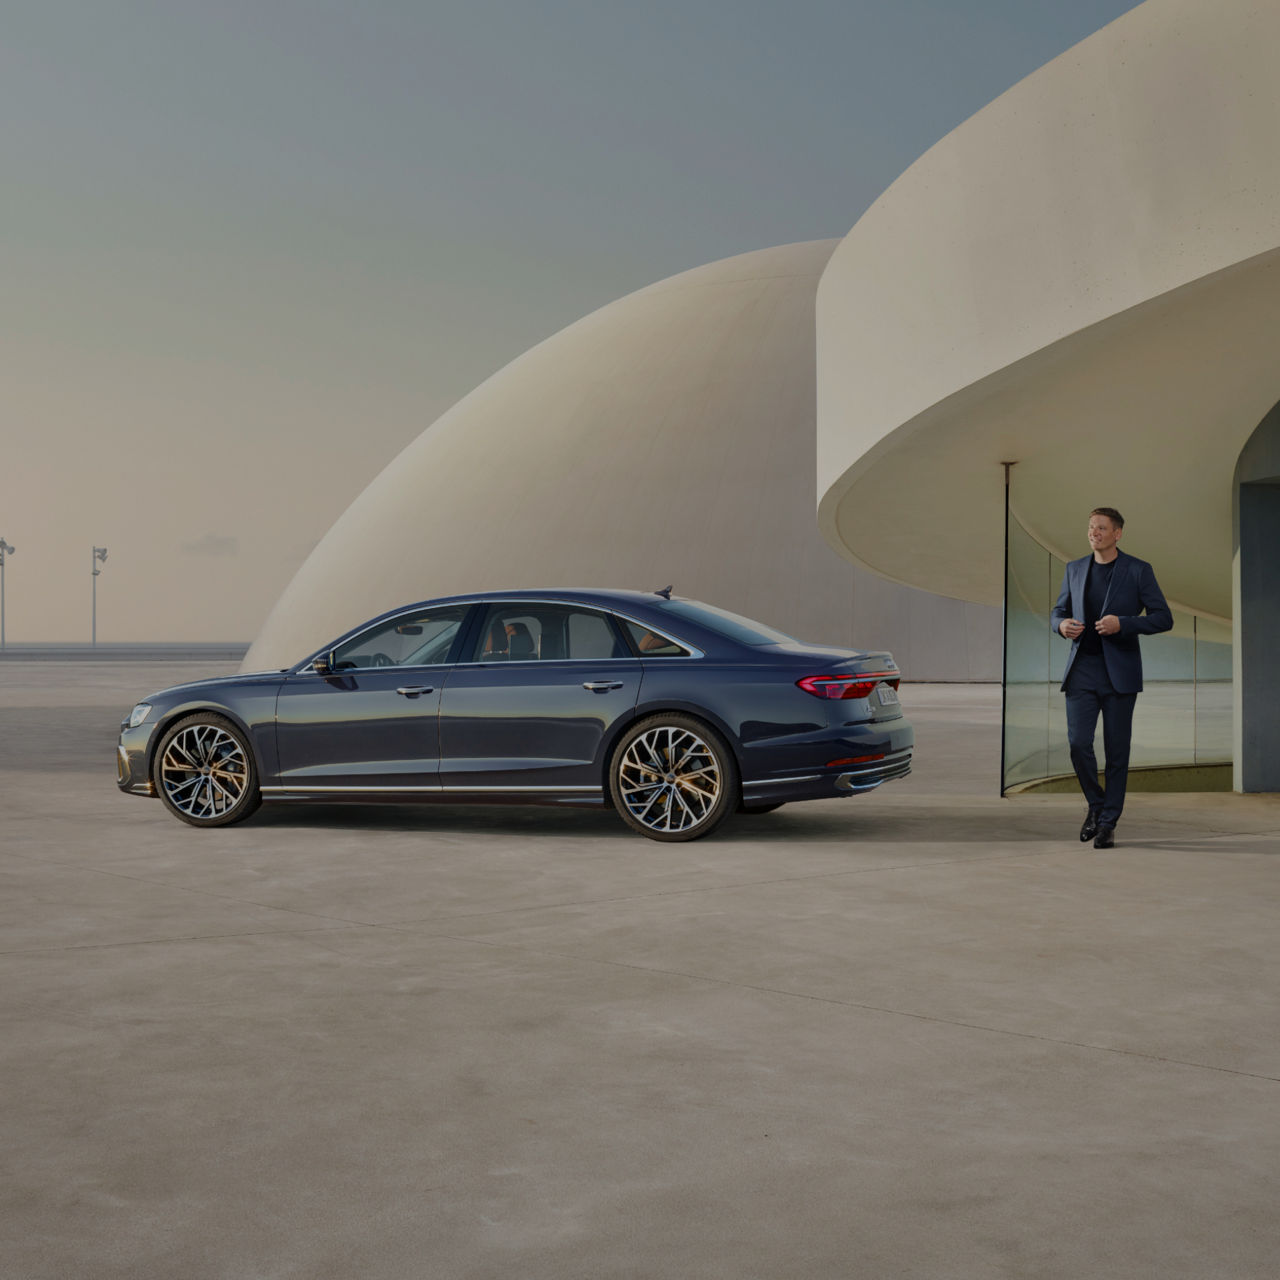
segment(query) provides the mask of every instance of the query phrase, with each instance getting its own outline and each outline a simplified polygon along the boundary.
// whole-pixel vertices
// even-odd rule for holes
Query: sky
[[[92,547],[107,546],[97,598],[98,641],[249,641],[306,555],[363,487],[447,408],[516,356],[596,308],[672,274],[754,248],[844,235],[876,197],[934,143],[1008,87],[1134,6],[1131,0],[631,0],[4,0],[0,57],[0,535],[16,548],[5,568],[6,637],[12,643],[90,639]]]

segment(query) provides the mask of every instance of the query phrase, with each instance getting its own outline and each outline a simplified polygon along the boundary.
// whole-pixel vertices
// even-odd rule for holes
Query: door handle
[[[588,691],[597,692],[604,692],[624,687],[622,681],[590,681],[584,683],[582,687]]]
[[[434,692],[434,688],[429,686],[403,686],[396,689],[397,694],[409,697],[416,697],[422,694]]]

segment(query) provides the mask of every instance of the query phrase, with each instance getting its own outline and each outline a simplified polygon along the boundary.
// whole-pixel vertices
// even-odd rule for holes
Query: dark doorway
[[[1280,792],[1280,495],[1280,408],[1279,404],[1266,417],[1242,450],[1236,470],[1234,500],[1236,701],[1235,706],[1235,789],[1246,792]]]

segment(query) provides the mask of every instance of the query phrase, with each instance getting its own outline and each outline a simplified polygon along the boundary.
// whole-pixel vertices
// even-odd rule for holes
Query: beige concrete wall
[[[818,280],[836,242],[822,240],[746,254],[678,275],[605,307],[544,342],[490,378],[423,433],[355,500],[292,580],[245,660],[246,670],[284,666],[370,615],[402,603],[471,590],[565,586],[664,587],[753,616],[806,639],[893,650],[909,679],[994,679],[1001,669],[998,613],[894,586],[841,560],[824,542],[814,521],[814,301]]]
[[[983,602],[1001,599],[1002,460],[1016,460],[1011,502],[1032,534],[1061,556],[1083,554],[1086,514],[1093,505],[1117,505],[1128,519],[1125,548],[1155,561],[1170,598],[1201,613],[1230,616],[1230,477],[1239,448],[1280,393],[1274,334],[1280,311],[1280,133],[1280,5],[1239,0],[1149,0],[1014,87],[937,144],[877,201],[833,254],[818,291],[818,471],[821,526],[829,542],[852,560],[897,580]]]

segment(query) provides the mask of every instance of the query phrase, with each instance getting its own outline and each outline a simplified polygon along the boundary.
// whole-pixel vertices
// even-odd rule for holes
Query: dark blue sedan
[[[117,784],[127,793],[159,797],[176,817],[198,827],[241,821],[266,801],[359,801],[516,802],[588,806],[611,804],[630,827],[655,840],[684,841],[710,834],[731,812],[764,813],[790,801],[849,796],[910,772],[914,733],[898,702],[899,671],[889,654],[802,644],[768,626],[671,593],[594,590],[508,591],[441,599],[399,608],[363,624],[286,670],[214,679],[164,690],[141,701],[120,728]]]

